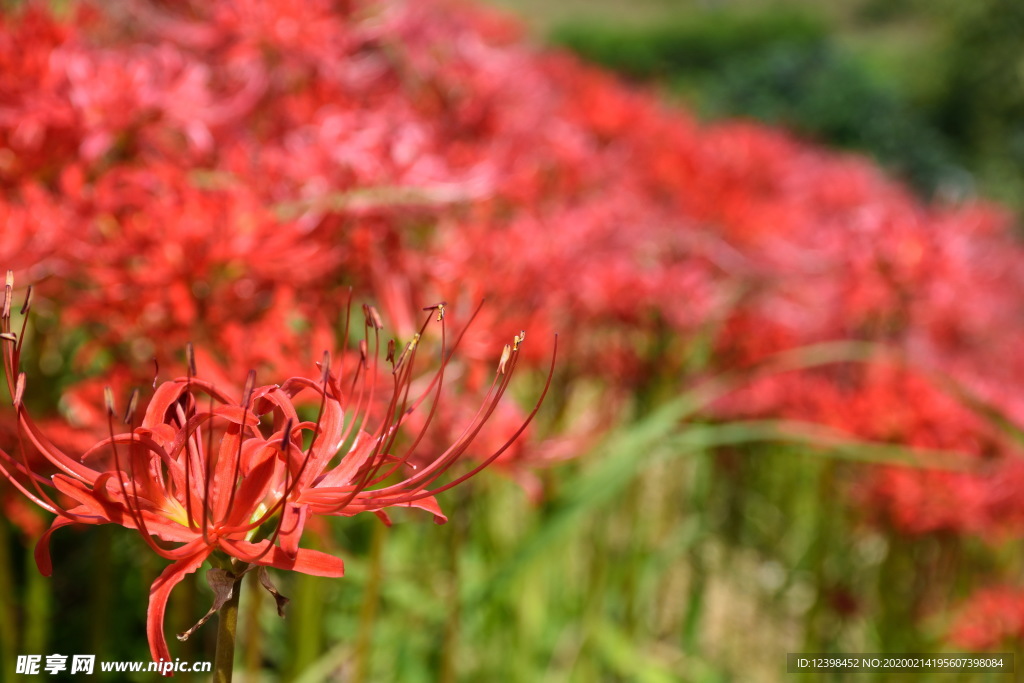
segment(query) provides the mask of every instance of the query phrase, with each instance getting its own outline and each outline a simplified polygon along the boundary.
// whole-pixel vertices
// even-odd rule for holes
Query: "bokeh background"
[[[250,367],[267,383],[315,370],[323,348],[338,349],[348,293],[381,309],[388,334],[406,343],[426,307],[446,299],[453,330],[464,328],[478,300],[487,299],[449,366],[440,414],[420,449],[427,460],[468,422],[505,343],[523,328],[529,335],[513,388],[471,455],[486,458],[519,425],[544,385],[556,332],[560,343],[551,389],[531,429],[493,467],[441,497],[448,525],[407,510],[388,528],[371,515],[322,522],[303,542],[345,558],[348,576],[337,580],[277,573],[278,588],[292,600],[286,620],[255,584],[244,595],[236,681],[783,681],[787,652],[1018,652],[1024,632],[1024,462],[1024,356],[1024,250],[1019,239],[1024,166],[1024,5],[1010,0],[846,0],[830,2],[502,1],[499,6],[442,2],[137,2],[7,2],[0,24],[0,266],[14,268],[19,301],[35,285],[26,345],[27,401],[54,441],[79,453],[106,433],[101,387],[149,386],[155,356],[164,379],[181,373],[184,344],[196,343],[200,371],[238,393]],[[144,660],[147,589],[164,565],[132,531],[106,526],[63,530],[53,537],[54,577],[38,576],[31,548],[50,520],[5,488],[0,535],[0,676],[11,681],[17,653],[94,653],[104,659]],[[200,573],[173,593],[167,633],[184,631],[207,610],[213,598]],[[185,661],[212,659],[214,628],[208,626],[171,651]],[[9,410],[0,412],[0,448],[17,453],[18,431]],[[1012,675],[918,674],[913,680],[1003,681]],[[860,681],[896,680],[884,674],[856,674]]]

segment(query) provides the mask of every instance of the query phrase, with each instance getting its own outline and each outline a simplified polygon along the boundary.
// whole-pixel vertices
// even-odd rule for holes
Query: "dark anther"
[[[330,354],[326,349],[323,353],[321,364],[321,382],[325,387],[328,383],[330,375]]]
[[[287,454],[290,446],[293,418],[288,418],[285,427],[281,445],[281,453]]]
[[[250,407],[250,403],[255,386],[256,377],[256,373],[254,369],[250,369],[248,373],[243,393],[243,407],[248,408]]]
[[[20,312],[22,315],[26,315],[30,309],[33,287],[31,284],[27,289],[27,290],[24,302]]]
[[[372,327],[377,330],[383,329],[383,323],[381,317],[374,307],[364,304],[363,308],[366,319],[367,326]]]
[[[130,425],[134,417],[134,414],[137,407],[139,393],[138,389],[133,389],[133,390],[128,403],[123,420],[124,424]]]
[[[191,377],[195,377],[197,374],[194,350],[193,344],[189,341],[186,345],[186,356],[189,374]]]

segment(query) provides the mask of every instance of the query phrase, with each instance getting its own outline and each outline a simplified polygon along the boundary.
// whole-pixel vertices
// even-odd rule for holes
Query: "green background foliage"
[[[869,154],[926,196],[961,197],[977,192],[1020,209],[1024,177],[1024,56],[1019,38],[1024,30],[1024,7],[1011,0],[987,0],[979,3],[849,0],[833,3],[686,2],[653,4],[635,20],[626,21],[627,9],[613,2],[597,3],[598,11],[569,18],[566,13],[529,15],[558,43],[631,79],[656,83],[709,118],[746,117],[785,127],[808,139]]]

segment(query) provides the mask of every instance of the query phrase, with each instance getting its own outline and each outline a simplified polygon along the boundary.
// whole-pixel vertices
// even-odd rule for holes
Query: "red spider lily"
[[[53,572],[47,543],[54,530],[73,524],[116,524],[137,530],[150,549],[172,562],[151,585],[147,635],[154,661],[171,659],[162,625],[169,592],[187,575],[197,570],[207,559],[222,564],[233,557],[232,572],[245,571],[245,565],[278,567],[321,576],[342,577],[343,561],[329,554],[299,547],[304,527],[311,515],[347,516],[372,511],[387,521],[386,507],[418,507],[432,512],[438,524],[447,520],[433,496],[471,477],[500,456],[528,426],[548,389],[551,375],[536,406],[509,439],[475,467],[444,484],[437,480],[458,461],[499,405],[519,359],[519,339],[503,353],[494,380],[474,418],[453,443],[419,469],[409,462],[436,410],[449,353],[445,346],[444,304],[430,309],[441,324],[441,364],[425,391],[414,397],[410,391],[418,343],[431,318],[398,356],[390,343],[391,387],[380,386],[384,373],[379,367],[380,317],[372,307],[364,307],[365,323],[359,361],[335,374],[325,351],[319,380],[293,376],[279,385],[255,386],[255,371],[250,371],[240,402],[197,375],[190,345],[187,375],[158,386],[140,422],[136,422],[138,393],[134,391],[122,419],[130,430],[115,434],[112,392],[107,392],[107,419],[110,435],[75,459],[55,445],[28,414],[23,401],[27,376],[18,370],[24,331],[11,331],[12,275],[8,275],[1,323],[5,374],[17,415],[20,458],[0,450],[0,470],[27,498],[58,517],[39,541],[35,555],[41,574]],[[399,456],[393,453],[405,416],[418,410],[427,412],[426,424]],[[297,405],[301,394],[311,394],[319,404],[315,421],[301,419]],[[45,477],[26,453],[30,445],[58,472]],[[75,504],[66,507],[46,489],[54,489]],[[388,397],[384,411],[377,410],[380,393]],[[31,290],[21,311],[27,319]]]
[[[958,646],[975,650],[987,650],[1005,645],[1012,646],[1024,639],[1024,593],[1017,587],[998,585],[980,590],[968,598],[951,628],[949,634],[950,640]]]

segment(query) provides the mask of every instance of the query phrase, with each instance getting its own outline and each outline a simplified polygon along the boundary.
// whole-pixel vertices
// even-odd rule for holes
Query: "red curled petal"
[[[341,559],[327,553],[308,549],[299,549],[293,558],[278,546],[274,546],[267,554],[252,561],[259,565],[270,566],[280,569],[296,571],[311,575],[337,578],[344,576],[344,564]],[[266,550],[265,541],[259,545],[243,541],[230,541],[221,537],[218,544],[231,555],[242,558],[259,556]]]
[[[194,378],[180,378],[162,383],[157,389],[150,401],[147,411],[140,426],[148,428],[152,428],[166,421],[165,416],[169,408],[188,390],[194,391],[199,390],[213,397],[215,401],[224,404],[231,404],[232,400],[211,383],[192,377]]]
[[[448,518],[441,509],[435,497],[430,496],[428,497],[419,499],[406,503],[401,504],[398,506],[404,506],[418,508],[428,511],[434,516],[434,521],[437,525],[446,523]]]
[[[292,503],[287,503],[282,514],[281,529],[279,536],[281,549],[290,557],[296,557],[299,550],[299,543],[302,535],[309,510],[309,506]]]
[[[39,572],[44,576],[48,577],[52,575],[52,561],[49,546],[49,540],[54,531],[60,528],[78,523],[74,520],[63,517],[57,517],[53,522],[50,527],[40,538],[35,547],[34,554],[34,558]],[[70,512],[84,515],[92,512],[83,506],[68,511]],[[103,524],[109,522],[97,518],[97,524]]]
[[[249,427],[255,427],[259,425],[259,416],[247,409],[240,406],[232,405],[223,405],[215,408],[213,414],[230,422],[239,425],[245,425]]]
[[[183,580],[185,576],[194,572],[201,566],[212,550],[203,544],[200,538],[194,544],[201,547],[201,551],[168,566],[152,584],[150,592],[150,600],[147,615],[147,634],[153,661],[172,661],[164,633],[164,617],[169,596],[174,587]]]

